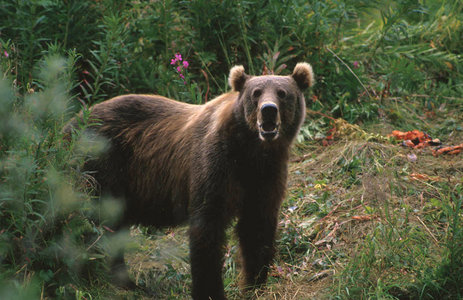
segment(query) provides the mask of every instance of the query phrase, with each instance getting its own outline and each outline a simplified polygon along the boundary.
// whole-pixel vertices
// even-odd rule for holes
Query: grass
[[[461,278],[461,203],[463,164],[459,157],[434,157],[428,150],[414,151],[418,158],[413,163],[407,156],[413,151],[389,142],[370,142],[365,137],[354,139],[350,137],[339,137],[332,145],[325,147],[317,143],[298,144],[291,163],[288,196],[281,210],[280,233],[277,243],[279,254],[272,269],[268,285],[258,296],[265,299],[449,299],[461,297],[461,289],[458,283]],[[137,237],[140,247],[133,255],[143,260],[131,265],[134,278],[152,276],[151,280],[162,279],[163,283],[151,285],[159,288],[158,292],[168,299],[187,297],[189,277],[186,264],[187,253],[174,257],[169,249],[187,247],[185,228],[178,231],[170,229],[153,240],[138,231],[133,232]],[[233,264],[228,259],[225,266],[226,276],[231,276],[231,284],[226,287],[230,299],[241,299],[236,284],[239,277],[236,267],[239,263],[234,239],[229,247]],[[426,174],[435,180],[416,180],[411,177],[412,173]],[[153,269],[164,270],[161,275],[153,275]],[[179,278],[172,283],[172,277]],[[460,132],[457,139],[463,138]]]
[[[106,222],[95,223],[93,218],[112,218],[119,212],[108,199],[95,207],[91,174],[83,174],[79,168],[86,159],[104,146],[77,131],[70,137],[63,136],[62,128],[75,112],[114,96],[126,93],[156,93],[190,103],[203,103],[228,90],[226,77],[231,66],[242,63],[250,74],[287,74],[298,61],[308,61],[313,65],[317,81],[313,90],[306,95],[308,114],[293,151],[287,197],[281,209],[278,251],[268,284],[255,296],[267,299],[462,299],[463,252],[462,207],[463,166],[460,154],[433,157],[429,149],[413,150],[401,147],[386,136],[393,130],[423,130],[448,145],[461,144],[463,139],[462,10],[462,1],[299,1],[284,4],[280,1],[150,1],[4,1],[0,1],[0,184],[0,298],[37,299],[65,298],[94,299],[117,297],[129,299],[188,299],[191,280],[189,272],[186,228],[157,230],[135,227],[128,233],[112,236]],[[108,281],[106,256],[119,245],[126,245],[130,250],[126,258],[133,278],[141,288],[134,291],[119,290]],[[237,241],[230,229],[224,269],[225,288],[230,299],[242,299],[239,291],[240,267]],[[177,52],[190,62],[183,81],[170,62]]]

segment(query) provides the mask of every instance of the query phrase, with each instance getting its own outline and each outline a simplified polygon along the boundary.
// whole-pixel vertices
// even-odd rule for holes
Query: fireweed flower
[[[183,81],[184,84],[186,84],[185,77],[183,73],[185,69],[186,69],[190,66],[189,65],[188,61],[182,59],[182,57],[180,53],[176,53],[173,59],[171,59],[171,65],[176,66],[176,71],[179,75],[179,76]]]
[[[4,54],[4,55],[7,59],[9,56],[9,55],[7,51],[5,49]]]

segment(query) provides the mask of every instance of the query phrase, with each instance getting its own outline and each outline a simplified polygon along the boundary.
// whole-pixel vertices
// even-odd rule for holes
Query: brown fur
[[[284,197],[286,183],[289,148],[303,121],[305,113],[305,103],[301,90],[313,84],[313,74],[309,64],[298,64],[292,76],[248,76],[242,67],[233,67],[229,79],[233,92],[224,94],[204,105],[193,105],[182,103],[159,96],[143,95],[128,95],[117,97],[94,106],[91,115],[101,123],[88,129],[108,139],[110,144],[109,151],[86,165],[87,170],[96,171],[95,178],[101,186],[102,193],[108,193],[117,198],[123,199],[124,213],[119,225],[139,224],[159,227],[177,225],[188,221],[190,225],[190,255],[193,284],[192,293],[194,299],[225,299],[222,280],[223,248],[225,241],[225,229],[233,217],[239,218],[236,230],[239,238],[243,261],[245,286],[252,287],[266,282],[268,267],[274,255],[274,243],[279,207]]]

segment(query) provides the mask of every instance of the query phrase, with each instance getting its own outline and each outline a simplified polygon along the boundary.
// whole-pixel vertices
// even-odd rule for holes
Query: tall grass
[[[105,0],[94,3],[69,0],[36,2],[27,6],[24,1],[6,2],[0,9],[1,47],[9,50],[16,67],[11,70],[21,91],[35,87],[32,74],[35,62],[46,53],[49,45],[57,43],[64,53],[73,48],[83,57],[76,65],[78,78],[82,81],[74,91],[88,103],[94,103],[119,94],[131,92],[157,93],[185,101],[197,102],[187,94],[179,94],[174,71],[169,65],[170,59],[178,51],[191,62],[190,83],[197,83],[196,92],[203,100],[226,91],[226,75],[231,66],[242,63],[251,74],[269,73],[273,72],[287,74],[296,61],[310,61],[314,66],[318,83],[315,89],[316,101],[314,108],[321,108],[352,121],[368,120],[377,115],[378,103],[369,100],[386,94],[409,93],[432,93],[449,96],[462,88],[457,82],[461,77],[461,57],[458,52],[462,5],[457,1],[429,1],[425,3],[407,0],[386,2],[364,1],[351,2],[337,1],[295,1],[284,3],[277,1],[244,1],[229,0],[218,3],[207,1],[174,1],[146,2]],[[450,90],[437,87],[451,80]]]
[[[423,227],[415,225],[401,216],[392,216],[388,202],[385,207],[385,222],[380,223],[367,237],[364,242],[353,254],[353,258],[337,278],[338,289],[334,298],[341,299],[460,299],[462,295],[461,279],[463,264],[461,246],[463,242],[461,209],[462,209],[461,185],[450,187],[444,183],[441,192],[441,197],[437,203],[443,208],[441,216],[449,225],[444,236],[438,241],[430,245],[429,233]]]
[[[443,246],[442,257],[435,263],[430,266],[421,273],[418,281],[415,287],[417,296],[422,299],[430,298],[435,299],[439,298],[444,299],[458,298],[459,299],[463,297],[463,288],[461,284],[463,280],[463,229],[462,222],[463,222],[462,213],[463,203],[462,184],[453,187],[443,186],[442,199],[443,216],[448,223],[448,227],[443,242]]]

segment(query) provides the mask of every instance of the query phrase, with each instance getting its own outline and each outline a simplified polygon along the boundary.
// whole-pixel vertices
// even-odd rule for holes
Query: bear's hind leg
[[[111,259],[110,264],[110,275],[113,283],[119,287],[132,290],[136,288],[135,282],[131,280],[129,275],[127,266],[124,260],[124,252],[121,248]]]

